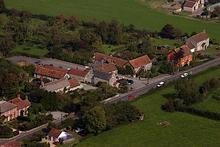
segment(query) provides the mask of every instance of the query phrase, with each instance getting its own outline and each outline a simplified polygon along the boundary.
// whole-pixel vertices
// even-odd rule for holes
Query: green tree
[[[187,105],[189,105],[199,101],[202,99],[202,96],[199,91],[199,87],[193,80],[189,79],[182,79],[184,80],[180,80],[176,82],[175,87],[176,93],[178,98],[183,100],[183,103]]]
[[[177,69],[173,63],[171,62],[166,62],[168,61],[162,63],[160,68],[159,71],[159,72],[167,74],[173,74]]]
[[[164,38],[174,39],[177,38],[181,37],[183,35],[181,31],[178,29],[169,24],[166,24],[162,29],[160,33],[160,36]]]
[[[6,10],[4,9],[6,8],[5,5],[4,0],[0,0],[0,11]]]
[[[13,40],[12,36],[8,35],[4,35],[6,36],[1,36],[0,39],[0,50],[4,56],[6,56],[12,51],[10,50],[16,46],[16,45],[14,41]]]
[[[27,78],[27,74],[22,70],[16,66],[9,62],[3,59],[0,59],[0,84],[0,96],[10,98],[16,96],[21,90],[23,86],[24,88],[24,83],[28,80]]]
[[[106,120],[105,111],[103,107],[101,106],[96,106],[94,107],[84,114],[84,122],[86,127],[88,131],[93,133],[97,134],[104,130],[105,130],[106,126]]]

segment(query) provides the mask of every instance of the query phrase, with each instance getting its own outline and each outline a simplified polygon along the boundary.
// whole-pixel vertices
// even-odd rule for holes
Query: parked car
[[[182,74],[181,77],[182,78],[184,78],[188,76],[189,74],[186,72]]]
[[[166,83],[162,81],[161,82],[160,81],[158,85],[157,83],[157,87],[160,88],[161,87]]]

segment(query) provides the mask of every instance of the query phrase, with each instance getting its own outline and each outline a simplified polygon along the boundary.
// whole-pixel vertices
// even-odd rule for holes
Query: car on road
[[[135,81],[131,80],[128,79],[127,81],[128,85],[132,85],[134,82]]]
[[[186,72],[184,73],[179,77],[184,78],[188,76],[190,74]]]
[[[128,100],[131,100],[135,98],[136,97],[132,95],[128,95]]]
[[[158,88],[162,87],[165,83],[166,82],[162,81],[158,83],[157,86]]]

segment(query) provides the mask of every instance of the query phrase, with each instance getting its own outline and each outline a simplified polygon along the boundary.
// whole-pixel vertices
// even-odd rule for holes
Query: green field
[[[17,8],[17,9],[30,11],[37,14],[58,15],[63,14],[68,16],[72,15],[84,20],[90,20],[94,19],[99,20],[109,20],[114,19],[118,20],[123,23],[128,24],[133,24],[140,28],[144,28],[151,31],[159,31],[166,23],[172,24],[181,29],[182,31],[190,33],[193,32],[199,32],[205,30],[208,32],[211,37],[216,39],[220,42],[220,24],[215,23],[196,20],[191,20],[184,18],[180,16],[175,16],[152,9],[149,7],[149,3],[154,2],[150,0],[6,0],[5,3],[8,8]]]
[[[100,52],[108,55],[113,54],[120,51],[122,48],[123,50],[123,46],[121,45],[116,46],[112,45],[108,45],[107,44],[103,45],[102,44],[99,48],[98,46],[98,52]]]
[[[184,44],[181,42],[176,40],[166,39],[161,38],[157,39],[155,38],[150,39],[152,40],[153,45],[158,46],[164,46],[168,45],[170,49],[172,49],[176,47],[176,44]]]
[[[220,101],[216,100],[210,95],[207,99],[200,103],[194,105],[193,107],[200,110],[204,110],[212,112],[220,113]]]
[[[166,88],[147,95],[142,96],[141,98],[131,103],[135,105],[145,113],[145,118],[143,122],[129,123],[131,124],[121,126],[112,130],[103,133],[97,136],[94,136],[83,141],[77,146],[82,147],[116,147],[147,147],[145,146],[154,147],[162,146],[171,147],[187,147],[191,146],[200,147],[205,147],[207,146],[216,147],[220,146],[220,122],[215,121],[200,117],[184,113],[177,112],[173,113],[168,113],[161,110],[160,107],[166,100],[163,95],[175,92],[174,91],[173,87],[166,87]],[[211,77],[220,75],[220,68],[217,69],[212,69],[205,72],[194,78],[200,84]],[[158,123],[165,120],[170,122],[172,125],[166,128],[161,127]]]
[[[12,53],[15,53],[27,55],[37,57],[41,57],[45,56],[48,52],[48,50],[44,48],[35,47],[31,47],[23,45],[19,45],[21,46],[18,46],[12,50]]]

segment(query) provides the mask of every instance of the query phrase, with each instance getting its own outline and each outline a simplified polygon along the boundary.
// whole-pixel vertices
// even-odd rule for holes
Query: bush
[[[173,39],[180,38],[183,34],[180,30],[176,28],[169,24],[165,25],[162,29],[160,33],[160,36],[163,38]]]
[[[200,93],[205,94],[206,94],[212,90],[217,88],[219,85],[219,79],[213,78],[203,83],[201,87],[200,85]]]
[[[0,128],[0,138],[9,138],[14,136],[13,131],[12,129],[7,126],[5,126],[1,125]]]
[[[126,123],[138,120],[142,114],[142,113],[139,109],[132,105],[126,102],[121,102],[119,103],[110,105],[106,105],[105,108],[107,119],[107,128],[110,129],[114,127],[123,123]]]
[[[177,107],[176,110],[181,112],[185,112],[199,116],[205,117],[209,119],[218,120],[220,120],[220,114],[218,113],[207,111],[198,110],[194,108],[188,107]]]

